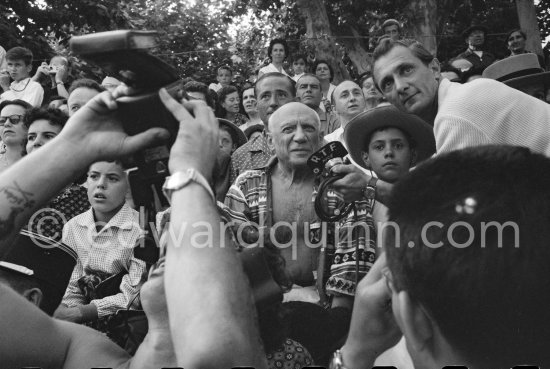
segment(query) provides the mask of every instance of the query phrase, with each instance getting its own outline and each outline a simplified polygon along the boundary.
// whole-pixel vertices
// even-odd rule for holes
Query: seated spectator
[[[26,299],[51,316],[60,304],[76,262],[77,256],[73,250],[61,242],[57,242],[39,234],[22,231],[14,241],[8,253],[0,259],[0,282],[5,283]]]
[[[44,62],[38,67],[32,80],[40,83],[41,79],[45,81],[44,92],[44,100],[49,101],[51,96],[61,96],[67,99],[68,95],[68,92],[65,85],[67,81],[69,62],[67,58],[60,55],[56,55],[51,59],[49,64]]]
[[[321,84],[319,78],[312,74],[306,73],[308,74],[303,74],[296,84],[296,96],[299,101],[316,111],[320,119],[321,125],[320,133],[323,137],[333,132],[340,127],[340,122],[336,114],[332,111],[327,112],[321,109],[320,107],[322,99]]]
[[[85,188],[76,183],[72,183],[71,185],[67,186],[44,207],[34,213],[26,228],[31,232],[51,239],[55,241],[61,241],[62,237],[63,226],[67,221],[89,209],[90,205]],[[28,130],[26,149],[28,155],[51,142],[61,131],[69,117],[58,109],[53,109],[33,108],[26,113],[24,117],[24,122]]]
[[[305,55],[300,54],[298,55],[297,55],[293,58],[292,67],[294,74],[292,78],[296,83],[300,77],[305,73],[306,73],[307,59]]]
[[[208,88],[217,92],[222,88],[225,87],[230,86],[233,76],[233,70],[228,66],[220,66],[217,71],[217,79],[218,83],[211,83],[208,87]]]
[[[32,106],[39,107],[42,103],[44,95],[44,91],[41,85],[37,82],[32,80],[30,76],[32,66],[33,54],[29,49],[22,47],[14,47],[6,52],[6,57],[7,69],[13,82],[8,86],[2,86],[5,92],[0,95],[0,102],[7,100],[24,100]]]
[[[550,72],[546,72],[541,68],[536,54],[528,53],[524,53],[518,55],[512,56],[496,62],[484,70],[483,78],[488,78],[495,79],[504,83],[509,86],[526,93],[543,101],[550,102],[546,100],[550,87]]]
[[[69,95],[67,103],[69,111],[69,116],[71,116],[75,113],[91,99],[96,95],[105,90],[105,88],[95,81],[90,79],[84,79],[86,78],[76,80],[72,83],[69,89]]]
[[[32,106],[23,100],[17,100],[9,101],[7,100],[0,103],[0,124],[3,150],[0,154],[0,173],[20,159],[26,154],[25,148],[27,137],[27,128],[23,121],[23,117]]]
[[[63,227],[63,242],[76,251],[78,259],[61,305],[54,315],[59,319],[80,323],[91,322],[96,329],[104,330],[103,325],[108,317],[120,309],[134,309],[139,306],[138,292],[145,279],[145,262],[134,258],[134,247],[142,232],[139,226],[139,214],[125,203],[125,197],[129,186],[127,176],[121,163],[103,161],[92,164],[89,169],[87,182],[88,198],[92,206],[88,211],[73,218]],[[111,278],[109,284],[114,288],[99,289],[99,284]]]
[[[362,88],[365,99],[366,104],[365,109],[367,110],[375,107],[386,101],[384,97],[377,88],[373,80],[372,72],[364,72],[359,78],[358,85]]]
[[[283,66],[283,64],[286,58],[289,57],[289,49],[288,45],[284,39],[271,39],[267,52],[268,56],[271,62],[267,66],[263,67],[259,70],[258,78],[265,74],[274,72],[283,74],[288,76],[288,75]]]
[[[401,38],[401,26],[399,22],[395,19],[386,19],[383,23],[381,27],[382,30],[384,34],[385,35],[390,38],[394,40],[397,40]]]
[[[533,53],[530,51],[526,50],[526,45],[527,37],[524,31],[520,29],[514,29],[507,34],[506,39],[506,47],[510,52],[510,56],[520,55],[526,53]],[[541,68],[545,70],[544,58],[540,55],[536,54]]]
[[[374,196],[378,179],[391,183],[396,183],[408,173],[409,169],[435,153],[435,140],[432,128],[418,117],[403,113],[393,106],[389,105],[370,109],[358,115],[347,124],[344,136],[351,158],[362,167],[375,173],[365,189],[363,199],[355,202],[356,214],[352,213],[338,223],[339,239],[330,270],[330,277],[327,283],[327,293],[333,295],[332,307],[342,306],[351,310],[357,284],[370,270],[378,252],[377,237],[380,223],[387,220],[386,207],[375,201]]]
[[[332,107],[334,103],[333,98],[333,92],[336,87],[332,82],[334,78],[334,72],[332,67],[327,61],[323,60],[317,60],[313,66],[312,71],[317,76],[321,83],[321,89],[323,97],[322,100],[321,109],[328,111],[332,111]]]
[[[247,139],[243,131],[227,120],[223,119],[218,119],[219,123],[219,150],[217,154],[217,167],[213,174],[215,192],[217,201],[223,202],[227,192],[232,183],[230,181],[230,172],[231,156],[236,149],[246,143]]]
[[[550,284],[547,261],[550,257],[547,245],[548,233],[547,220],[550,216],[550,199],[547,189],[550,184],[550,161],[546,156],[529,152],[528,147],[488,146],[465,149],[448,153],[422,165],[396,184],[389,204],[390,220],[398,224],[398,228],[390,228],[384,247],[386,251],[359,285],[349,336],[343,348],[336,353],[334,362],[350,368],[372,367],[376,355],[394,344],[403,333],[416,368],[436,368],[459,364],[472,368],[507,368],[528,364],[543,368],[550,366],[550,354],[545,343],[550,342],[550,313],[547,307],[550,303],[550,295],[543,293]]]
[[[462,33],[462,37],[468,46],[466,51],[458,55],[455,59],[464,59],[468,61],[472,64],[470,75],[481,75],[484,69],[493,63],[496,59],[494,55],[485,49],[485,42],[488,31],[487,27],[480,25],[474,25],[469,27]]]
[[[216,110],[216,117],[226,119],[233,123],[239,127],[247,122],[248,120],[244,114],[240,113],[241,109],[241,105],[239,93],[237,88],[233,86],[224,87],[218,91],[218,106]]]
[[[257,100],[255,94],[255,90],[254,86],[249,86],[243,90],[242,95],[242,101],[243,107],[245,112],[248,117],[248,122],[240,126],[239,128],[244,131],[251,126],[259,124],[264,125],[259,115],[257,104]]]
[[[343,138],[344,130],[348,123],[356,116],[364,111],[365,111],[366,101],[361,87],[354,82],[349,80],[345,80],[338,85],[334,90],[333,94],[334,106],[334,110],[338,117],[341,126],[323,138],[328,142],[338,141],[346,145],[346,144]]]

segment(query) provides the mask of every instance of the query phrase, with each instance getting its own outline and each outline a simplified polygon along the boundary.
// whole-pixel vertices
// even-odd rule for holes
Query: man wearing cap
[[[550,72],[546,72],[540,67],[539,60],[536,54],[530,53],[524,53],[515,55],[496,62],[484,70],[483,77],[497,80],[502,82],[507,85],[543,101],[548,102],[547,97],[547,91],[550,86]]]
[[[321,84],[317,76],[309,73],[304,73],[296,82],[296,96],[298,100],[317,112],[319,116],[321,124],[321,134],[324,136],[331,133],[337,129],[340,125],[339,119],[332,111],[330,112],[323,111],[320,106],[323,96],[321,88]]]
[[[492,64],[496,59],[492,53],[483,50],[488,29],[482,25],[473,25],[468,28],[462,33],[462,37],[468,46],[467,50],[457,56],[455,59],[464,59],[469,61],[472,65],[470,70],[471,74],[481,74],[485,68]]]
[[[399,23],[396,19],[388,19],[383,22],[383,23],[381,27],[383,31],[384,35],[386,35],[390,38],[394,40],[400,39],[401,35],[401,27]]]
[[[41,235],[24,230],[16,239],[8,254],[0,259],[0,281],[7,284],[20,294],[51,316],[60,303],[64,294],[77,259],[76,253],[69,247],[61,242],[55,241]]]

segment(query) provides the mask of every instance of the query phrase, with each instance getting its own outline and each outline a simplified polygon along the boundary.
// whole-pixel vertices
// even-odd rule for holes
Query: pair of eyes
[[[371,148],[377,151],[381,151],[385,149],[386,145],[381,143],[371,146]],[[391,145],[394,149],[398,149],[399,150],[405,148],[405,144],[402,142],[398,142]]]
[[[236,103],[240,102],[240,99],[238,98],[230,98],[225,100],[227,101],[225,102],[234,103],[236,102]]]
[[[115,183],[121,180],[120,179],[118,176],[112,175],[107,176],[107,178],[109,182]],[[89,175],[88,173],[88,178],[95,181],[100,179],[101,176],[99,174],[95,173],[90,173]]]
[[[286,126],[288,127],[284,127],[281,132],[287,134],[291,133],[295,131],[296,131],[296,126]],[[308,133],[312,133],[316,132],[316,131],[315,127],[311,126],[302,126],[303,131],[307,132]]]
[[[406,66],[402,66],[399,70],[399,74],[405,76],[409,75],[415,70],[414,66],[408,65],[404,65]],[[381,86],[382,90],[386,91],[390,90],[393,86],[393,79],[388,78],[386,79],[382,79]]]
[[[288,96],[288,94],[286,92],[280,91],[276,93],[278,98],[287,98]],[[263,100],[267,100],[271,98],[271,93],[268,93],[260,95],[260,99]]]
[[[50,140],[56,137],[56,134],[52,134],[54,133],[50,134],[45,134],[44,137],[45,138],[49,140]],[[36,133],[31,135],[28,135],[27,139],[29,140],[27,141],[34,141],[37,137]]]
[[[309,88],[312,89],[320,89],[320,86],[318,85],[311,85],[303,84],[305,85],[300,85],[299,88],[300,90],[304,90]]]

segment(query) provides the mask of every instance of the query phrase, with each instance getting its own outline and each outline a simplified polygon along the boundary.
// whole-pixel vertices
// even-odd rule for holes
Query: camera
[[[49,74],[55,75],[57,72],[59,68],[57,67],[59,66],[51,65],[49,67]]]

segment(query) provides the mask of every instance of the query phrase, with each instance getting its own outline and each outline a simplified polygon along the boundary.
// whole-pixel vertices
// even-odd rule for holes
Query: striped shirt
[[[77,263],[74,269],[62,303],[69,307],[92,303],[96,305],[99,319],[114,313],[120,309],[126,309],[138,293],[146,277],[146,263],[134,257],[134,248],[138,239],[143,233],[139,225],[139,213],[125,204],[118,213],[98,232],[97,231],[92,209],[77,216],[68,222],[63,229],[63,242],[75,250],[78,255]],[[100,299],[88,301],[78,286],[78,280],[85,275],[98,272],[114,275],[122,271],[127,271],[122,280],[120,287],[120,293]],[[139,302],[136,298],[130,308],[135,308],[139,307]]]
[[[473,146],[488,145],[506,145],[525,146],[535,152],[550,156],[550,105],[542,101],[495,80],[480,78],[465,84],[454,83],[444,79],[440,83],[438,93],[438,111],[434,121],[434,130],[437,153],[447,152]]]

